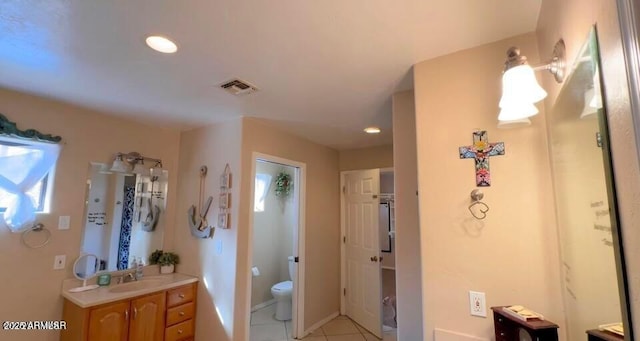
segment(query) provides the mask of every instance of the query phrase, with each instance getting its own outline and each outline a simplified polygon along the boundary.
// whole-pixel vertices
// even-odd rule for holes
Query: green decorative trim
[[[53,136],[50,134],[44,134],[34,129],[28,129],[23,131],[17,128],[16,123],[11,121],[7,118],[4,115],[0,114],[0,135],[5,135],[18,138],[35,140],[45,142],[57,143],[60,142],[62,138],[59,136]]]
[[[275,192],[276,196],[283,197],[287,197],[291,192],[293,186],[293,182],[290,175],[282,172],[277,175],[275,182]]]

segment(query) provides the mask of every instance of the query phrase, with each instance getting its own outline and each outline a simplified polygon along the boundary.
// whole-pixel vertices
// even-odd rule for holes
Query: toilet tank
[[[288,262],[289,274],[290,280],[294,280],[295,264],[293,255],[288,257]]]

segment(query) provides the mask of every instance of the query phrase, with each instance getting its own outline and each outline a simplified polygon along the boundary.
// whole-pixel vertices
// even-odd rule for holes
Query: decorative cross
[[[489,156],[505,155],[505,147],[503,142],[493,143],[489,143],[486,131],[475,131],[473,134],[473,146],[467,146],[459,147],[460,159],[475,158],[476,181],[477,187],[487,187],[491,185],[491,180],[489,166]]]

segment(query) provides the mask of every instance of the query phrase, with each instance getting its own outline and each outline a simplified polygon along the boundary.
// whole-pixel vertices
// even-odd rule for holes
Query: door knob
[[[378,261],[378,257],[376,256],[372,256],[374,257],[370,257],[370,259],[372,262],[376,262]]]

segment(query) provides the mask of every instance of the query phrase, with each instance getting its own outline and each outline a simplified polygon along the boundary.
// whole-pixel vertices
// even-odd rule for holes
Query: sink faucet
[[[137,279],[134,273],[135,272],[126,272],[121,275],[116,277],[117,279],[117,284],[125,283],[130,282],[138,280]]]
[[[128,282],[135,281],[137,280],[136,275],[135,277],[134,272],[129,272],[123,275],[123,281],[124,283]]]

